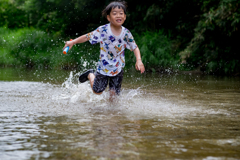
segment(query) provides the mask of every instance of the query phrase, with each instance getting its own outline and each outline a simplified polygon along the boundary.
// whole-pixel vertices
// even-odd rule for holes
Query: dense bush
[[[180,57],[179,59],[182,63],[178,69],[185,70],[196,70],[211,74],[240,74],[240,65],[238,55],[239,51],[238,42],[240,23],[240,0],[173,0],[169,1],[165,0],[150,0],[146,1],[126,0],[128,4],[127,18],[124,24],[129,30],[134,31],[139,34],[134,34],[135,38],[143,56],[143,60],[146,66],[147,70],[160,70],[168,68],[175,69],[178,59],[177,52]],[[73,49],[72,54],[64,55],[64,60],[58,57],[49,56],[46,52],[61,51],[56,46],[60,45],[61,40],[53,38],[51,35],[57,35],[65,38],[69,37],[73,38],[93,30],[99,26],[109,22],[101,16],[101,10],[112,0],[95,1],[97,0],[79,0],[75,1],[63,0],[30,0],[26,1],[20,0],[0,0],[0,27],[5,27],[13,29],[24,28],[36,28],[44,32],[33,33],[34,40],[18,40],[13,43],[20,42],[17,47],[12,44],[11,49],[11,53],[5,52],[6,48],[0,48],[3,52],[0,54],[1,58],[1,64],[23,64],[29,66],[43,65],[44,66],[57,66],[58,63],[64,66],[81,66],[82,62],[79,57],[96,60],[98,48],[98,46],[91,46],[87,44],[81,44]],[[135,59],[132,53],[126,51],[127,60],[127,67],[134,65]],[[90,49],[95,50],[94,55],[84,54],[78,51],[91,51]],[[38,39],[41,35],[49,38],[43,42]],[[38,41],[43,44],[37,47],[32,44]],[[25,47],[27,46],[36,47],[31,50]],[[18,33],[16,32],[9,34],[13,36]],[[20,52],[28,49],[27,53]],[[2,44],[6,45],[2,39]],[[36,49],[41,49],[38,51],[33,51]],[[5,36],[5,40],[9,37]]]
[[[200,70],[208,73],[221,74],[235,74],[240,72],[240,60],[238,55],[240,51],[239,46],[238,38],[240,35],[239,29],[240,25],[240,10],[239,8],[240,2],[236,0],[222,0],[218,3],[213,4],[215,5],[210,5],[207,3],[203,6],[203,10],[208,10],[208,12],[203,14],[195,29],[195,33],[194,36],[189,44],[180,54],[183,62],[185,62],[187,68],[192,69],[198,68]]]
[[[156,32],[152,32],[148,31],[143,33],[143,35],[138,35],[136,38],[137,43],[142,55],[142,60],[147,70],[156,71],[161,71],[170,68],[175,70],[178,64],[179,58],[174,50],[174,42],[170,40],[170,38],[165,35],[164,34],[163,30],[160,30]]]
[[[63,39],[58,37],[51,36],[44,32],[34,29],[30,29],[26,28],[15,30],[11,30],[4,28],[0,28],[0,34],[2,38],[0,38],[1,51],[0,56],[1,57],[0,62],[1,65],[19,66],[31,68],[33,67],[42,68],[52,68],[56,67],[67,68],[89,68],[94,66],[98,59],[99,53],[99,45],[91,45],[87,42],[83,44],[79,44],[75,46],[66,55],[62,54],[62,47],[64,46]],[[163,34],[161,30],[157,32],[146,32],[142,35],[135,35],[135,39],[140,49],[142,57],[143,62],[147,70],[156,71],[160,71],[167,68],[174,68],[178,63],[178,57],[176,56],[176,52],[173,52],[173,43],[168,37]],[[126,54],[126,69],[130,68],[135,65],[136,60],[133,52],[127,51]]]
[[[19,66],[33,68],[31,67],[44,68],[53,68],[57,67],[66,68],[72,67],[76,68],[87,67],[93,65],[97,58],[97,51],[98,51],[96,47],[89,44],[81,44],[72,48],[67,55],[62,54],[62,49],[64,45],[63,41],[61,38],[48,35],[47,33],[34,29],[30,29],[26,28],[15,30],[14,31],[4,28],[0,28],[0,36],[1,34],[0,43],[1,47],[0,48],[1,53],[0,54],[0,64],[2,65],[15,66]],[[93,59],[89,61],[89,59]]]

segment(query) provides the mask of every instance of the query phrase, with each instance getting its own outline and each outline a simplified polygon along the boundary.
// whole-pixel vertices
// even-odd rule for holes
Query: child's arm
[[[79,43],[83,43],[87,41],[88,40],[86,35],[83,35],[71,41],[67,41],[65,44],[64,48],[62,49],[65,49],[68,45],[69,47],[69,51],[71,49],[73,45]]]
[[[134,52],[136,58],[136,62],[135,66],[136,70],[140,70],[142,74],[143,72],[144,74],[145,68],[142,62],[141,57],[140,51],[138,47],[136,48],[135,48],[133,52]]]

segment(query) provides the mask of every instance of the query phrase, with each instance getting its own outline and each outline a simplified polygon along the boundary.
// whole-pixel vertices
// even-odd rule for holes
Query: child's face
[[[115,26],[122,26],[122,25],[126,19],[126,14],[125,14],[123,9],[121,8],[115,7],[114,9],[113,7],[110,13],[110,15],[107,15],[107,18],[110,23]]]

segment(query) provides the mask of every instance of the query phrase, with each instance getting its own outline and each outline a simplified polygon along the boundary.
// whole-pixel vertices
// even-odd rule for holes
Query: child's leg
[[[108,82],[108,77],[104,75],[99,74],[101,73],[96,72],[95,74],[91,73],[88,75],[88,79],[89,79],[91,87],[94,93],[98,95],[102,94],[102,92],[106,89]]]
[[[114,102],[116,97],[116,91],[112,89],[109,90],[110,95],[109,100],[110,102]]]
[[[96,93],[93,89],[94,82],[95,76],[93,73],[90,73],[88,76],[88,78],[90,82],[91,87],[94,93],[98,95],[102,94],[102,92],[98,93]]]
[[[110,97],[112,97],[116,95],[116,94],[119,95],[121,90],[121,86],[123,78],[123,74],[124,72],[123,69],[120,73],[113,77],[110,77],[109,85]]]
[[[97,72],[94,74],[95,71],[92,69],[90,69],[88,70],[79,76],[79,81],[82,83],[86,82],[88,79],[90,82],[90,84],[92,89],[94,93],[99,95],[103,93],[102,92],[106,89],[108,82],[108,76],[102,75],[101,74]]]
[[[95,80],[95,75],[92,73],[91,72],[88,76],[88,78],[90,82],[91,88],[93,88],[94,78]]]

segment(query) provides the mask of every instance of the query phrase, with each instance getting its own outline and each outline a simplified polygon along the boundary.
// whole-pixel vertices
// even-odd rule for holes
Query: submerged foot
[[[88,70],[79,76],[79,81],[82,83],[86,82],[88,79],[88,77],[89,73],[93,73],[96,72],[92,69],[90,69]]]
[[[117,97],[115,90],[111,90],[109,91],[110,95],[109,98],[109,102],[111,102],[111,103],[115,101],[116,101]]]

